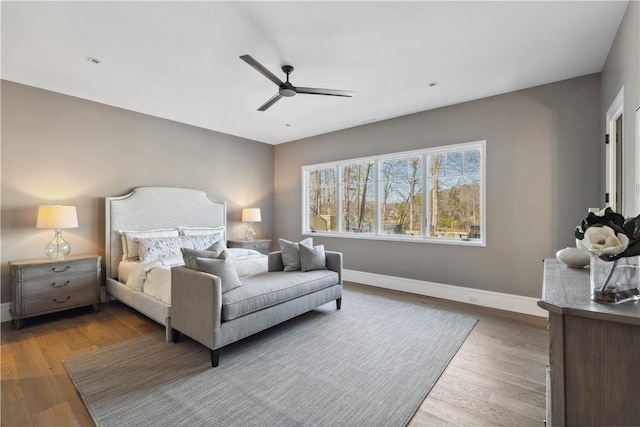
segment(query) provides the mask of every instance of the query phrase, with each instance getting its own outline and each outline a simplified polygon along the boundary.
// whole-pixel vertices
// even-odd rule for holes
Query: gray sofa
[[[340,309],[342,293],[342,253],[326,251],[326,270],[302,271],[283,271],[284,267],[281,252],[268,253],[268,272],[241,278],[243,285],[222,294],[221,280],[218,276],[182,266],[171,268],[171,295],[172,341],[178,343],[181,332],[204,345],[210,349],[212,367],[218,366],[220,348],[302,314],[335,299],[337,308]]]

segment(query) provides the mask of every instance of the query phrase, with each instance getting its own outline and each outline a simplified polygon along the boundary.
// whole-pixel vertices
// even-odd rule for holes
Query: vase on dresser
[[[613,303],[621,303],[640,299],[640,256],[621,257],[614,260],[602,260],[598,255],[593,254],[591,258],[590,267],[591,299],[598,302]]]

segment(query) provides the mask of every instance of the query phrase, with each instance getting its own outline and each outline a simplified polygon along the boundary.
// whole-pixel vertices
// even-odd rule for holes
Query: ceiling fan
[[[293,72],[294,67],[290,65],[283,65],[281,68],[286,75],[286,82],[283,82],[255,59],[249,55],[242,55],[240,58],[274,83],[279,87],[279,92],[257,109],[260,111],[265,111],[283,97],[292,97],[298,94],[304,94],[323,95],[347,97],[351,97],[354,92],[345,90],[329,89],[302,87],[293,86],[289,81],[289,75]]]

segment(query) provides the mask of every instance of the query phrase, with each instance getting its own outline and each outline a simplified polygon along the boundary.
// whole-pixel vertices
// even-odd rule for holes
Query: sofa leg
[[[336,298],[336,304],[337,310],[340,310],[341,308],[341,304],[342,298],[338,298],[337,300]]]
[[[178,343],[180,340],[180,332],[177,330],[173,328],[171,328],[171,339],[173,343]]]
[[[219,356],[220,350],[218,349],[212,350],[210,349],[211,362],[211,366],[213,367],[217,367],[219,363]]]

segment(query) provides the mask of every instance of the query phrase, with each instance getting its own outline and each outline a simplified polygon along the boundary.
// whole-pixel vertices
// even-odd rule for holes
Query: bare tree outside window
[[[381,234],[422,235],[422,157],[416,156],[402,159],[381,160],[380,165],[381,212],[382,220]]]
[[[343,191],[342,214],[342,227],[343,231],[347,232],[370,233],[375,232],[374,226],[375,222],[375,205],[373,179],[374,175],[374,165],[371,161],[366,163],[347,165],[342,167],[342,187]]]
[[[480,226],[481,221],[480,184],[481,180],[480,171],[480,153],[478,149],[464,151],[433,154],[428,156],[429,169],[428,174],[429,202],[428,208],[430,223],[429,232],[432,237],[455,238],[479,238],[481,233]]]
[[[331,168],[317,169],[309,171],[308,180],[309,202],[308,217],[308,221],[311,231],[337,231],[337,219],[336,214],[337,210],[336,185],[336,167]]]

